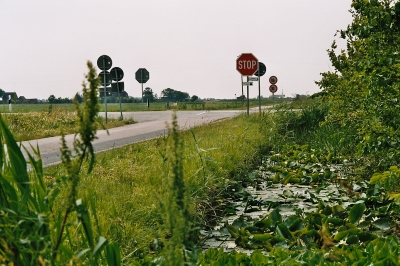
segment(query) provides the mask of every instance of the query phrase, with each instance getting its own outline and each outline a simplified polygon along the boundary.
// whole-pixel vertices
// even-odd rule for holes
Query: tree
[[[191,98],[191,102],[193,102],[199,99],[199,97],[195,95],[194,94]]]
[[[398,101],[400,97],[400,2],[389,0],[352,0],[351,11],[353,18],[352,23],[344,30],[338,31],[339,36],[347,41],[347,50],[342,50],[339,54],[335,52],[337,46],[335,41],[327,52],[335,71],[322,73],[322,79],[316,82],[322,90],[322,98],[332,103],[327,121],[339,124],[343,127],[352,127],[357,131],[360,151],[364,154],[378,154],[387,162],[380,165],[385,167],[400,159],[400,152],[397,148],[397,144],[400,139],[400,105]]]
[[[161,97],[166,99],[168,101],[186,101],[190,99],[190,97],[188,93],[175,90],[174,90],[170,88],[166,88],[168,89],[164,89],[161,93]]]
[[[154,94],[151,88],[147,87],[146,87],[143,92],[143,98],[145,101],[149,100],[151,102],[155,101],[154,100]]]
[[[83,101],[83,100],[82,96],[78,93],[76,93],[74,97],[74,101],[79,102],[77,103],[82,103]]]
[[[166,99],[168,101],[173,101],[174,97],[174,90],[170,88],[166,88],[168,89],[163,89],[165,90],[161,91],[161,97]]]
[[[48,98],[48,102],[52,104],[55,103],[56,99],[57,98],[53,95],[50,95]]]
[[[0,98],[3,98],[4,97],[5,91],[1,89],[0,90]],[[4,100],[5,99],[3,99],[3,100]]]

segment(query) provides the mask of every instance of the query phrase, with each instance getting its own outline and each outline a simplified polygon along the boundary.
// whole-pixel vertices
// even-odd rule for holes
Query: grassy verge
[[[167,145],[169,136],[160,138],[97,154],[97,162],[91,174],[83,177],[78,190],[81,198],[93,199],[96,207],[97,222],[101,232],[108,239],[119,244],[126,262],[131,259],[143,256],[156,249],[151,243],[156,239],[165,237],[165,233],[159,230],[165,219],[161,211],[166,187],[165,178],[168,174]],[[199,223],[194,228],[201,226],[206,226],[213,223],[212,217],[218,213],[214,203],[235,179],[242,179],[256,156],[261,148],[266,144],[266,137],[267,129],[260,126],[260,117],[255,115],[250,117],[242,116],[186,131],[181,133],[183,145],[180,151],[183,161],[183,172],[189,195],[189,208],[192,223]],[[62,169],[59,165],[44,169],[49,176]],[[191,231],[192,238],[196,238],[198,233]]]
[[[77,132],[78,126],[76,119],[76,113],[65,109],[54,109],[46,111],[38,112],[3,114],[3,117],[17,141],[23,141],[48,137],[59,136],[63,133],[66,134],[72,134]],[[96,125],[97,129],[107,128],[107,129],[134,123],[136,122],[131,119],[120,120],[116,119],[108,119],[107,125],[103,117],[96,116]]]

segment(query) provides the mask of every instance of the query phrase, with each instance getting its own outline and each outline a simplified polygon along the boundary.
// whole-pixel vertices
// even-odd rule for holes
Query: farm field
[[[247,103],[246,101],[242,102],[241,100],[211,100],[207,101],[185,102],[178,102],[176,106],[171,102],[168,109],[187,110],[212,110],[235,109],[246,109]],[[12,104],[12,112],[15,113],[43,112],[47,112],[52,109],[75,112],[75,104],[51,104],[47,103],[29,104],[19,104]],[[140,103],[121,103],[121,108],[123,112],[150,111],[154,111],[167,110],[167,106],[166,102],[151,102],[149,108],[145,102],[144,104]],[[290,99],[278,98],[275,99],[263,98],[261,100],[261,105],[270,105],[290,101]],[[120,112],[120,107],[119,103],[107,103],[107,111],[112,112]],[[0,113],[4,114],[9,112],[9,108],[8,104],[0,104]],[[255,107],[259,105],[258,99],[249,99],[250,107]],[[105,104],[101,102],[100,106],[100,112],[105,112]]]
[[[23,141],[43,138],[71,134],[77,132],[76,113],[70,109],[72,106],[63,106],[63,109],[54,109],[43,111],[30,111],[11,113],[3,113],[1,115],[6,122],[17,141]],[[136,122],[132,119],[127,119],[123,120],[117,119],[108,119],[108,123],[105,123],[105,118],[98,116],[96,118],[96,128],[101,129],[105,128],[108,129],[134,123]]]

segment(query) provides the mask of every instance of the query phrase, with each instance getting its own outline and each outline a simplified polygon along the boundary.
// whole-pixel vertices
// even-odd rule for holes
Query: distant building
[[[10,98],[14,103],[17,102],[18,98],[17,94],[14,92],[5,92],[3,97],[3,101],[5,102],[9,102],[8,101]]]
[[[285,95],[281,94],[276,95],[272,94],[274,95],[270,95],[269,98],[285,98]]]

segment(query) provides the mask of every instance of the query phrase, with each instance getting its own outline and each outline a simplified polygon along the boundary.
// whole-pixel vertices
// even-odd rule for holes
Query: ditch
[[[228,190],[230,196],[220,200],[221,207],[224,211],[224,216],[214,228],[210,230],[205,229],[201,231],[202,241],[202,248],[206,250],[211,248],[222,249],[226,252],[235,251],[250,255],[257,249],[267,256],[270,252],[279,248],[293,251],[297,254],[303,253],[307,250],[319,249],[324,250],[349,248],[351,246],[364,248],[370,243],[390,235],[398,235],[398,205],[388,199],[380,188],[362,180],[357,180],[352,170],[352,164],[344,159],[320,154],[315,156],[319,152],[309,153],[305,152],[301,147],[297,147],[285,156],[273,152],[267,156],[261,166],[250,174],[246,181],[230,186]],[[333,255],[329,252],[325,254],[328,258]]]

